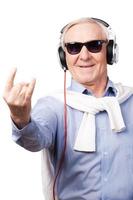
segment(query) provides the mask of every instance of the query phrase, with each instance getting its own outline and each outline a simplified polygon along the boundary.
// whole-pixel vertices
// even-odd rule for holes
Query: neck
[[[92,94],[96,97],[102,97],[103,95],[107,84],[108,78],[106,77],[103,81],[103,79],[96,82],[97,83],[92,83],[84,84],[84,87],[92,92]]]

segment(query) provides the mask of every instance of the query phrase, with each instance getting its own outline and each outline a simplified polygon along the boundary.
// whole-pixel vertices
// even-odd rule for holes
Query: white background
[[[41,179],[40,153],[32,153],[23,149],[14,143],[11,138],[11,126],[8,108],[2,98],[3,91],[6,80],[10,70],[13,67],[17,67],[18,71],[16,81],[29,80],[33,77],[37,77],[37,82],[33,98],[33,105],[39,97],[43,96],[47,93],[56,89],[63,87],[63,72],[60,66],[57,54],[57,50],[61,28],[70,21],[82,17],[95,17],[100,18],[108,22],[113,29],[117,37],[117,42],[119,45],[119,61],[117,65],[109,66],[109,73],[112,80],[116,82],[123,82],[124,84],[132,86],[132,72],[133,65],[132,61],[133,55],[133,25],[132,21],[133,17],[132,0],[121,1],[113,0],[72,0],[47,0],[0,0],[0,199],[5,200],[44,200],[42,192]]]

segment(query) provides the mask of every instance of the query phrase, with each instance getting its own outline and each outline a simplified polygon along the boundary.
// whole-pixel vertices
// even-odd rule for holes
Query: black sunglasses
[[[81,50],[83,46],[85,46],[89,52],[93,53],[97,53],[101,51],[103,43],[107,43],[107,40],[91,40],[93,41],[89,41],[84,43],[77,42],[69,43],[65,43],[65,46],[69,54],[74,55],[80,53]]]

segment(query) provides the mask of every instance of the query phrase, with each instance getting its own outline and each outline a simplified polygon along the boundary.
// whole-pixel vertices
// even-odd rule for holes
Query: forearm
[[[12,136],[14,141],[21,146],[26,149],[30,151],[31,151],[35,152],[40,150],[44,148],[50,148],[53,144],[54,143],[53,134],[47,123],[48,122],[45,122],[42,124],[32,119],[31,120],[24,128],[20,129],[13,123],[12,130]]]

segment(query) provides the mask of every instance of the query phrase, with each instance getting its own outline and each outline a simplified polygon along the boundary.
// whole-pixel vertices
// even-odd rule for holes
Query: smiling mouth
[[[79,66],[81,68],[89,68],[94,67],[94,64],[91,65]]]

